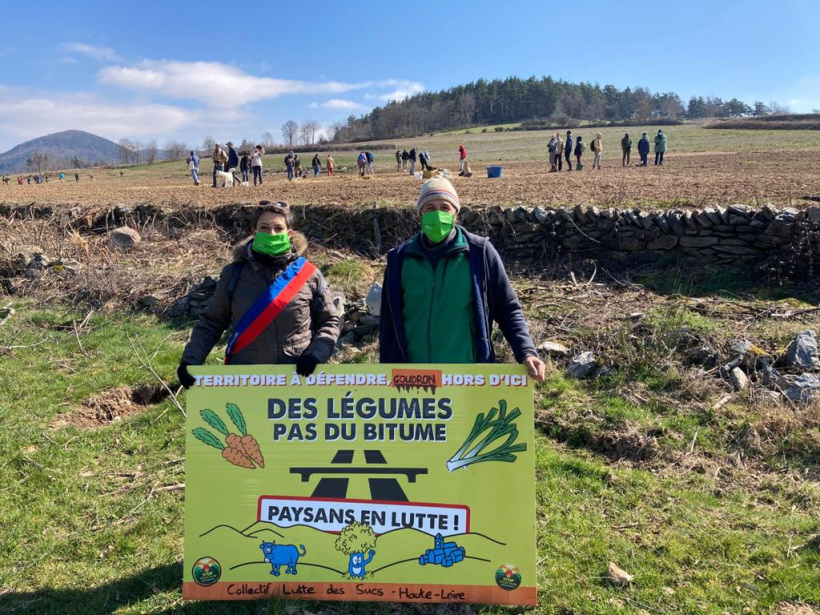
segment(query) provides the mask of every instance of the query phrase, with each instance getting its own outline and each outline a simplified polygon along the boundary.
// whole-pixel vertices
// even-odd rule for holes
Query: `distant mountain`
[[[71,160],[76,158],[88,164],[104,164],[118,162],[120,158],[120,150],[117,144],[109,140],[84,131],[74,130],[69,130],[43,136],[20,144],[0,155],[0,173],[14,173],[27,171],[26,160],[30,158],[36,153],[48,156],[48,168],[53,170],[61,167],[66,168],[71,166]]]

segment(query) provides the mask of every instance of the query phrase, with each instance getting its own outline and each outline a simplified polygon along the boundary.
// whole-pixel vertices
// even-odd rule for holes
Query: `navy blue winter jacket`
[[[511,285],[500,256],[488,239],[472,234],[461,228],[469,247],[469,258],[472,281],[477,336],[475,340],[476,358],[477,363],[493,363],[496,359],[491,339],[493,320],[498,324],[504,336],[510,344],[518,362],[522,362],[526,357],[537,355],[520,303]],[[381,304],[379,338],[381,363],[408,363],[407,346],[402,306],[401,271],[405,251],[408,245],[408,241],[388,252]]]
[[[573,150],[574,140],[572,136],[567,136],[565,143],[565,155],[568,156],[572,155]]]
[[[638,142],[638,148],[639,154],[648,154],[650,150],[650,143],[648,137],[644,136]]]
[[[239,163],[239,159],[237,153],[233,147],[229,148],[228,156],[227,169],[233,169],[237,167]]]

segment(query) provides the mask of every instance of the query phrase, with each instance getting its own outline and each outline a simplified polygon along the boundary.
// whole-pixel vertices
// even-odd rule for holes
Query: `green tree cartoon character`
[[[376,536],[372,528],[368,524],[354,522],[346,526],[340,533],[335,543],[335,548],[349,557],[348,572],[342,577],[364,579],[373,573],[366,573],[365,566],[371,562],[375,554]],[[367,557],[364,556],[367,551]]]

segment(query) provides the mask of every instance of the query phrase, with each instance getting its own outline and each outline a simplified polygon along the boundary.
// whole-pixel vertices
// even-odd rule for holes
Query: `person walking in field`
[[[650,151],[650,143],[648,137],[647,132],[643,132],[641,138],[638,143],[638,150],[640,157],[641,162],[639,166],[647,166],[648,162],[648,155]]]
[[[412,147],[408,155],[408,159],[410,167],[409,168],[409,172],[411,175],[415,173],[416,155],[416,147]]]
[[[628,167],[630,163],[630,158],[632,145],[632,141],[628,133],[625,134],[621,141],[622,153],[622,167]]]
[[[429,168],[427,153],[426,151],[421,151],[418,155],[420,164],[423,172]]]
[[[467,172],[467,152],[466,148],[464,144],[460,144],[459,149],[459,176],[465,176]]]
[[[586,145],[587,144],[583,143],[582,136],[578,136],[576,142],[574,153],[576,158],[576,169],[581,171],[583,167],[582,162],[582,155],[586,149]]]
[[[294,154],[291,150],[284,158],[284,163],[286,167],[287,173],[287,179],[291,181],[294,177]]]
[[[657,134],[654,140],[655,148],[655,166],[663,166],[663,160],[667,147],[667,138],[663,131],[659,129]]]
[[[192,176],[195,186],[199,186],[200,182],[198,178],[200,159],[195,152],[196,151],[191,150],[187,159],[188,169]],[[61,179],[62,182],[62,176]]]
[[[225,165],[228,161],[228,156],[219,144],[215,144],[212,154],[213,168],[212,179],[213,177],[213,188],[217,188],[216,171],[225,171]]]
[[[320,271],[302,255],[308,246],[304,236],[293,232],[293,215],[286,202],[261,201],[254,214],[255,235],[233,249],[233,262],[222,270],[216,290],[205,311],[200,317],[183,352],[177,372],[180,383],[187,388],[196,382],[186,368],[203,364],[225,330],[232,329],[226,350],[225,363],[233,365],[275,364],[294,364],[298,373],[304,376],[311,375],[318,364],[326,362],[332,353],[339,331],[339,319],[328,285]]]
[[[227,151],[228,158],[226,166],[225,171],[230,172],[236,169],[239,165],[239,157],[236,151],[233,146],[232,142],[229,141],[225,144],[228,148],[228,153]]]
[[[318,153],[316,153],[312,160],[312,167],[314,174],[314,178],[318,178],[321,172],[321,163],[320,158]]]
[[[563,162],[564,140],[561,138],[560,133],[556,133],[555,164],[556,162],[557,171],[559,172],[563,170]]]
[[[558,141],[557,137],[558,133],[554,133],[551,137],[548,143],[548,156],[550,167],[550,173],[557,172],[557,167],[555,159],[556,155],[556,150]]]
[[[368,150],[365,150],[366,160],[366,165],[367,173],[372,176],[374,173],[373,167],[374,159],[374,154]]]
[[[261,145],[256,145],[251,156],[251,167],[253,175],[254,186],[257,186],[257,178],[260,186],[263,182],[262,177],[263,164],[262,163],[262,156],[264,151]]]
[[[602,134],[598,132],[592,142],[590,148],[594,154],[593,165],[593,169],[601,170],[600,164],[601,160],[602,150]]]
[[[239,166],[243,183],[244,182],[248,182],[250,178],[250,160],[248,152],[243,151],[239,162]]]
[[[364,177],[366,173],[367,158],[366,154],[363,150],[357,157],[357,166],[360,176],[360,177]]]
[[[401,157],[402,155],[402,168],[401,170],[405,171],[409,168],[408,167],[409,154],[405,147],[402,152]]]
[[[380,313],[379,350],[381,363],[494,363],[496,358],[492,342],[493,322],[497,323],[513,351],[516,361],[525,365],[531,377],[543,382],[545,369],[533,343],[521,306],[498,253],[488,239],[470,233],[455,223],[461,206],[456,190],[446,178],[433,178],[423,184],[416,206],[421,225],[421,232],[388,253]]]
[[[566,163],[568,168],[568,172],[572,170],[571,157],[573,153],[574,142],[572,132],[571,130],[567,130],[566,135],[564,154]]]
[[[335,162],[333,158],[332,154],[328,153],[326,161],[326,171],[328,176],[332,176],[335,175]]]
[[[402,171],[402,155],[401,150],[397,150],[395,154],[395,157],[397,165],[397,171],[400,172]]]

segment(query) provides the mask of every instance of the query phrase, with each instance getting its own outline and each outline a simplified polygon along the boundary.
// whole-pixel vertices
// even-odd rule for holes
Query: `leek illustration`
[[[527,447],[526,443],[514,444],[518,436],[518,430],[513,421],[521,415],[519,408],[515,408],[507,415],[507,400],[500,400],[497,408],[492,408],[488,414],[479,413],[471,431],[461,448],[446,462],[447,469],[451,472],[460,468],[465,468],[472,464],[484,462],[513,462],[517,459],[514,453],[525,451]]]

